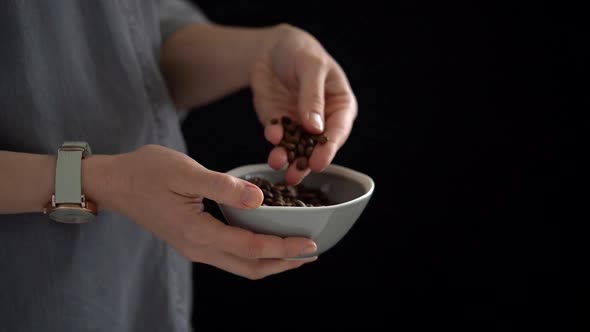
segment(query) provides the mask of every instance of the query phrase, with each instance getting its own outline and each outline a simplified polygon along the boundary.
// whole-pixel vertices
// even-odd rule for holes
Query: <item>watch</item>
[[[82,163],[82,159],[89,157],[92,153],[88,143],[79,141],[65,141],[58,150],[57,156],[55,182],[55,191],[51,198],[43,210],[43,213],[53,220],[59,222],[73,224],[79,224],[91,221],[97,215],[97,208],[95,203],[88,200],[82,192],[81,169]]]

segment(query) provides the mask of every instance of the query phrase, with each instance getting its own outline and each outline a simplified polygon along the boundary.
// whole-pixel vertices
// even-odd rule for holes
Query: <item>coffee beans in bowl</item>
[[[255,176],[246,180],[256,185],[262,190],[264,197],[263,206],[279,206],[314,207],[330,205],[329,199],[320,189],[309,187],[301,183],[297,185],[292,185],[288,184],[284,181],[281,181],[274,183],[269,180],[259,176]]]
[[[317,144],[324,144],[328,142],[328,138],[322,134],[312,134],[305,130],[305,128],[300,123],[293,120],[287,116],[283,116],[280,120],[275,118],[271,120],[271,124],[275,125],[280,123],[283,127],[283,137],[278,145],[284,147],[287,152],[288,163],[290,164],[295,163],[297,169],[302,170],[306,169],[308,166],[308,160]]]
[[[312,172],[308,175],[296,186],[289,187],[284,184],[286,169],[276,170],[265,163],[245,165],[229,170],[227,174],[255,183],[260,187],[264,195],[264,203],[256,209],[244,209],[221,204],[219,206],[226,222],[230,225],[250,230],[256,233],[276,235],[281,237],[300,236],[312,239],[317,244],[318,249],[313,255],[319,255],[331,248],[342,239],[355,223],[365,208],[371,197],[374,189],[374,183],[370,176],[343,166],[331,164],[323,172]]]

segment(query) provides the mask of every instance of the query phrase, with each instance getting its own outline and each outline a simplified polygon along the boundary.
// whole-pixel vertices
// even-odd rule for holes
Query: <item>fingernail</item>
[[[317,251],[317,245],[313,244],[314,245],[309,245],[303,248],[302,252],[301,250],[301,255],[306,255],[311,254]]]
[[[312,256],[310,257],[304,258],[300,260],[300,263],[303,264],[310,263],[316,261],[318,258],[318,256]]]
[[[313,127],[317,129],[318,131],[323,132],[323,123],[322,118],[320,114],[316,112],[312,112],[309,114],[309,118]]]
[[[248,186],[249,187],[245,187],[242,193],[241,198],[241,203],[249,207],[255,208],[259,206],[260,206],[261,203],[259,189]]]

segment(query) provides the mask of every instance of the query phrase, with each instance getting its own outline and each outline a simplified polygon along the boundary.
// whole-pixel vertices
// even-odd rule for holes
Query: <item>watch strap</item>
[[[90,148],[86,142],[69,141],[64,143],[58,152],[56,167],[55,190],[55,204],[62,204],[67,203],[72,204],[81,204],[82,200],[81,167],[82,159],[91,154]]]

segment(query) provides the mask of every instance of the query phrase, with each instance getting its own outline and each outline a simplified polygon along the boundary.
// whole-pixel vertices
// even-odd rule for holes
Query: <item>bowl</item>
[[[367,205],[373,193],[375,185],[373,179],[366,174],[340,165],[331,164],[322,172],[313,172],[309,174],[300,183],[307,188],[321,192],[330,202],[319,206],[283,206],[263,205],[254,209],[241,209],[219,203],[219,207],[226,221],[230,225],[250,230],[257,233],[288,237],[296,236],[310,238],[317,244],[318,250],[311,255],[295,257],[297,259],[321,255],[341,241],[357,221]],[[241,166],[230,170],[226,173],[233,176],[247,180],[251,180],[256,177],[265,179],[275,184],[284,180],[285,170],[275,170],[266,164],[262,163]]]

